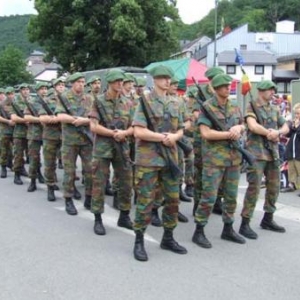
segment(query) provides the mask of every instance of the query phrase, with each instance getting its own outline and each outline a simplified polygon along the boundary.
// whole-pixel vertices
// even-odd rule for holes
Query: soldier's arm
[[[20,123],[23,124],[28,122],[23,118],[20,117],[15,114],[11,114],[11,120],[16,123]]]
[[[58,113],[57,116],[58,121],[62,123],[66,123],[71,124],[76,120],[76,118],[70,115],[63,113]]]
[[[161,142],[164,140],[165,136],[164,134],[160,133],[154,132],[145,127],[137,126],[135,124],[133,131],[134,133],[134,137],[143,140],[153,142]]]
[[[0,123],[2,123],[9,124],[10,120],[8,120],[0,116]]]
[[[110,129],[107,128],[101,125],[97,119],[93,118],[91,118],[90,121],[90,128],[91,132],[92,132],[98,135],[110,137],[113,137],[115,133],[114,130]]]
[[[212,129],[208,126],[204,124],[200,124],[200,127],[201,137],[206,140],[226,140],[233,139],[232,134],[228,131],[219,131]]]
[[[39,118],[41,123],[50,124],[59,123],[59,122],[56,116],[52,115],[54,116],[44,115],[40,115]]]
[[[251,132],[256,134],[258,135],[267,136],[269,134],[269,130],[262,126],[263,125],[258,124],[256,118],[251,116],[249,116],[246,118],[246,122],[248,126],[248,128]]]
[[[24,114],[24,120],[25,118],[26,122],[33,123],[40,123],[39,117],[35,117],[31,115],[26,114],[25,116]]]

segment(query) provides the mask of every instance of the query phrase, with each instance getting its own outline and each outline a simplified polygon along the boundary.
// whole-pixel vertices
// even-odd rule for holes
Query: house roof
[[[272,74],[274,79],[299,79],[300,76],[299,75],[296,71],[292,70],[287,70],[275,69]]]
[[[283,62],[287,61],[296,60],[300,59],[300,53],[296,53],[288,55],[278,57],[277,60],[279,62]]]
[[[246,50],[244,51],[240,51],[240,53],[244,60],[244,65],[259,65],[257,64],[266,65],[275,65],[277,64],[277,60],[275,55],[269,52],[265,51],[254,51]],[[218,54],[218,63],[219,65],[223,65],[236,64],[235,60],[236,56],[236,55],[235,51],[224,51]]]

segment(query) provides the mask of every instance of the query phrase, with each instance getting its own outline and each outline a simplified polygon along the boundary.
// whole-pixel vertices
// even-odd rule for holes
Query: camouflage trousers
[[[240,166],[220,167],[204,165],[202,171],[202,196],[199,203],[195,216],[195,222],[202,225],[206,225],[207,223],[218,194],[218,190],[223,180],[223,190],[224,194],[223,209],[223,222],[229,224],[234,223],[234,215],[237,203],[238,186],[240,175]]]
[[[26,138],[13,138],[13,154],[14,158],[13,163],[13,168],[14,172],[20,172],[21,170],[24,166],[24,153],[28,147],[27,140]]]
[[[119,207],[121,211],[129,211],[131,208],[132,186],[132,169],[124,170],[121,159],[117,158],[98,158],[94,157],[92,163],[92,177],[93,181],[92,200],[91,212],[96,213],[104,213],[105,194],[105,190],[106,182],[108,177],[110,164],[112,164],[114,171],[114,177],[117,183],[118,193]]]
[[[194,153],[193,151],[187,156],[184,155],[184,153],[182,149],[178,147],[178,164],[180,168],[183,172],[184,176],[180,178],[180,184],[184,183],[183,182],[187,185],[193,185],[194,183]]]
[[[162,196],[165,202],[162,213],[162,219],[164,228],[172,229],[176,228],[178,215],[179,192],[178,179],[172,179],[169,168],[163,167],[146,167],[136,166],[135,181],[135,189],[137,192],[137,203],[135,216],[134,229],[136,231],[145,231],[148,225],[151,221],[151,213],[158,186],[162,189]]]
[[[1,150],[0,165],[3,166],[7,166],[9,160],[12,160],[12,153],[13,139],[12,135],[3,135],[1,139]]]
[[[85,195],[92,195],[92,170],[91,166],[92,156],[92,145],[88,144],[89,145],[69,145],[63,144],[61,152],[62,152],[62,159],[64,167],[63,188],[64,192],[63,193],[65,198],[70,198],[73,196],[75,175],[76,171],[76,161],[78,156],[80,156],[82,163],[82,168],[84,176],[85,191]]]
[[[61,144],[61,140],[50,140],[44,139],[43,142],[43,147],[44,167],[45,183],[50,186],[55,184],[57,180],[56,173],[56,164],[58,153],[60,152]]]
[[[33,179],[37,178],[38,169],[41,167],[40,153],[42,144],[42,141],[40,140],[28,140],[28,145],[29,165],[29,170],[28,175],[29,173],[29,178]]]
[[[258,197],[260,192],[260,187],[263,174],[265,175],[266,181],[266,187],[264,207],[264,211],[270,213],[274,213],[276,209],[275,205],[279,194],[280,186],[280,171],[279,167],[278,162],[272,161],[265,161],[259,160],[255,162],[255,166],[248,166],[247,171],[247,175],[248,187],[244,199],[243,210],[242,208],[241,216],[247,218],[251,218],[253,215]]]

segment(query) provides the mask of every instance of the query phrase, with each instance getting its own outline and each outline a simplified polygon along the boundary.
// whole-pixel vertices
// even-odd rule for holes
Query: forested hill
[[[30,16],[31,15],[14,15],[16,16],[0,17],[0,52],[2,52],[6,45],[10,44],[18,48],[22,51],[24,58],[28,56],[33,50],[38,49],[42,49],[35,43],[30,43],[27,36],[27,26]]]

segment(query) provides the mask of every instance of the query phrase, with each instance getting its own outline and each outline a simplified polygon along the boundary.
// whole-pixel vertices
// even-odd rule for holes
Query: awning
[[[285,80],[299,79],[300,76],[299,75],[296,71],[292,70],[286,70],[276,69],[278,70],[274,70],[272,76],[273,74],[273,78],[278,80],[279,79],[287,79]]]

